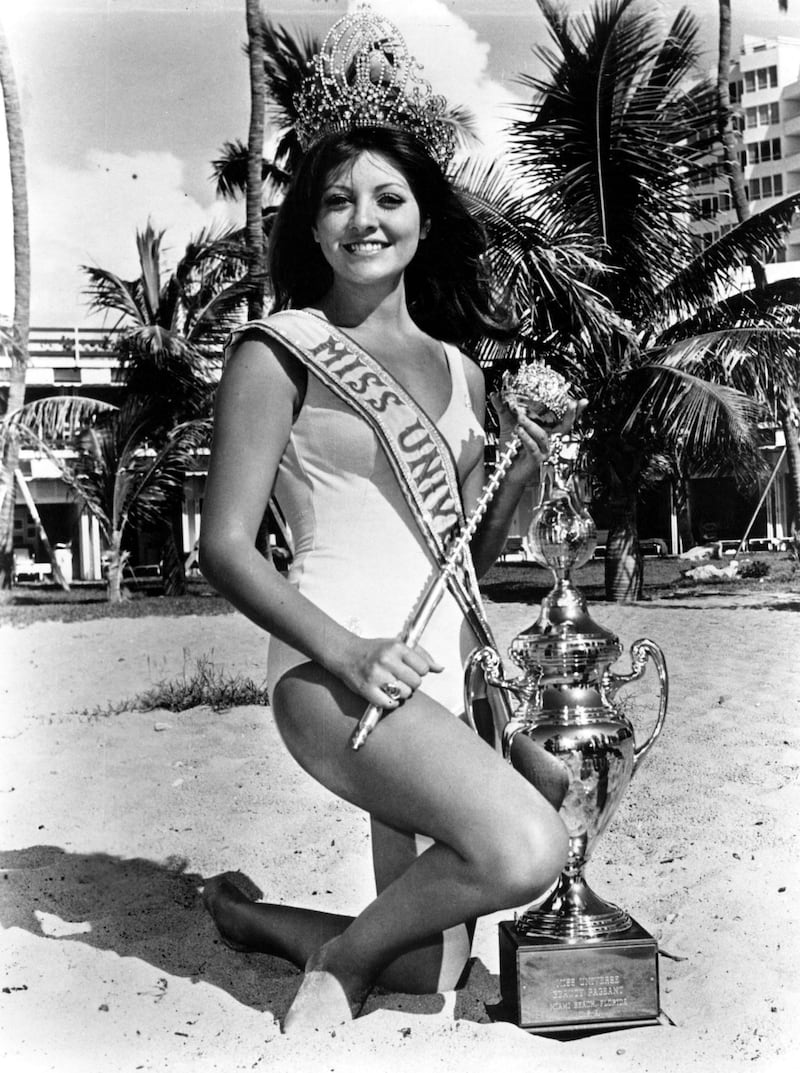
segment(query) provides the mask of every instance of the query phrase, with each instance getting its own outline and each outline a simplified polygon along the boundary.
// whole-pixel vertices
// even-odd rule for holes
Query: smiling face
[[[323,255],[333,271],[335,280],[341,284],[395,286],[416,252],[420,240],[427,231],[427,222],[422,222],[419,206],[403,173],[381,153],[364,152],[330,174],[324,186],[313,232]]]

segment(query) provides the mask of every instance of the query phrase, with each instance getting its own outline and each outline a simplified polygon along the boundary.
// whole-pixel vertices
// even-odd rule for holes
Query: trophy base
[[[512,921],[500,922],[499,929],[501,995],[506,1016],[520,1027],[534,1033],[569,1033],[658,1024],[662,1022],[660,1010],[657,942],[636,922],[631,919],[631,926],[625,931],[604,939],[570,940],[520,934]]]

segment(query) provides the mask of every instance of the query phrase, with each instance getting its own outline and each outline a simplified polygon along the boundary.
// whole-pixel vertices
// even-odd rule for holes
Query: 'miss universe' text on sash
[[[373,411],[374,417],[391,436],[396,446],[398,461],[407,472],[417,491],[421,505],[442,541],[459,526],[460,512],[452,494],[441,451],[420,418],[392,385],[386,383],[358,352],[350,348],[345,341],[332,334],[308,350],[316,366],[321,367],[348,392]]]

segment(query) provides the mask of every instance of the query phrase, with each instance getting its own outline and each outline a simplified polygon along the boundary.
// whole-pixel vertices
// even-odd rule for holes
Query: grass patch
[[[0,624],[22,627],[41,621],[80,622],[113,618],[137,618],[147,616],[220,615],[233,613],[233,607],[205,582],[192,580],[189,584],[187,595],[172,597],[145,592],[130,593],[120,604],[108,603],[106,586],[100,583],[76,582],[67,593],[51,583],[24,583],[16,586],[0,599]]]
[[[202,655],[196,659],[194,669],[189,671],[184,663],[183,672],[176,678],[162,680],[148,690],[128,700],[83,714],[95,717],[117,714],[126,711],[151,711],[156,709],[179,712],[201,706],[210,708],[213,712],[223,712],[235,707],[257,705],[267,707],[269,700],[266,682],[259,684],[242,674],[232,675],[221,666],[214,663],[210,656]]]
[[[528,562],[507,562],[494,565],[480,582],[483,596],[496,603],[538,603],[552,588],[552,576],[549,570]],[[742,571],[739,578],[724,582],[724,592],[731,595],[770,591],[800,592],[800,565],[787,555],[764,552],[741,557]],[[699,594],[714,589],[714,584],[694,581],[683,577],[682,569],[687,565],[681,560],[671,556],[662,558],[646,558],[643,563],[644,579],[644,600],[669,598],[688,591]],[[603,560],[593,560],[576,570],[573,580],[590,604],[605,603],[604,564]],[[724,566],[730,559],[716,560],[716,565]]]

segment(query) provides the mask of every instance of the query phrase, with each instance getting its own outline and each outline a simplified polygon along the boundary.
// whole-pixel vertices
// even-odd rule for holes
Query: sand
[[[671,701],[664,732],[638,773],[587,871],[593,888],[627,908],[659,940],[662,1008],[672,1022],[561,1041],[528,1034],[513,1025],[492,1023],[487,1012],[499,999],[497,925],[509,912],[479,922],[471,974],[464,990],[435,997],[375,994],[356,1023],[299,1041],[281,1036],[279,1025],[298,983],[297,971],[272,958],[234,953],[220,943],[196,893],[203,877],[228,869],[242,869],[272,899],[354,913],[371,895],[366,818],[317,786],[286,757],[266,708],[241,707],[217,715],[209,710],[92,715],[192,666],[199,655],[260,681],[263,676],[265,637],[239,616],[154,618],[0,627],[2,657],[0,794],[1,1058],[4,1071],[99,1073],[266,1070],[278,1073],[394,1073],[522,1073],[778,1071],[793,1067],[800,1050],[797,817],[800,813],[800,598],[766,594],[746,601],[712,597],[594,608],[595,617],[629,643],[647,635],[662,645],[671,673]],[[525,604],[489,605],[501,650],[534,616]],[[653,696],[633,689],[631,712],[640,742],[652,720]]]

